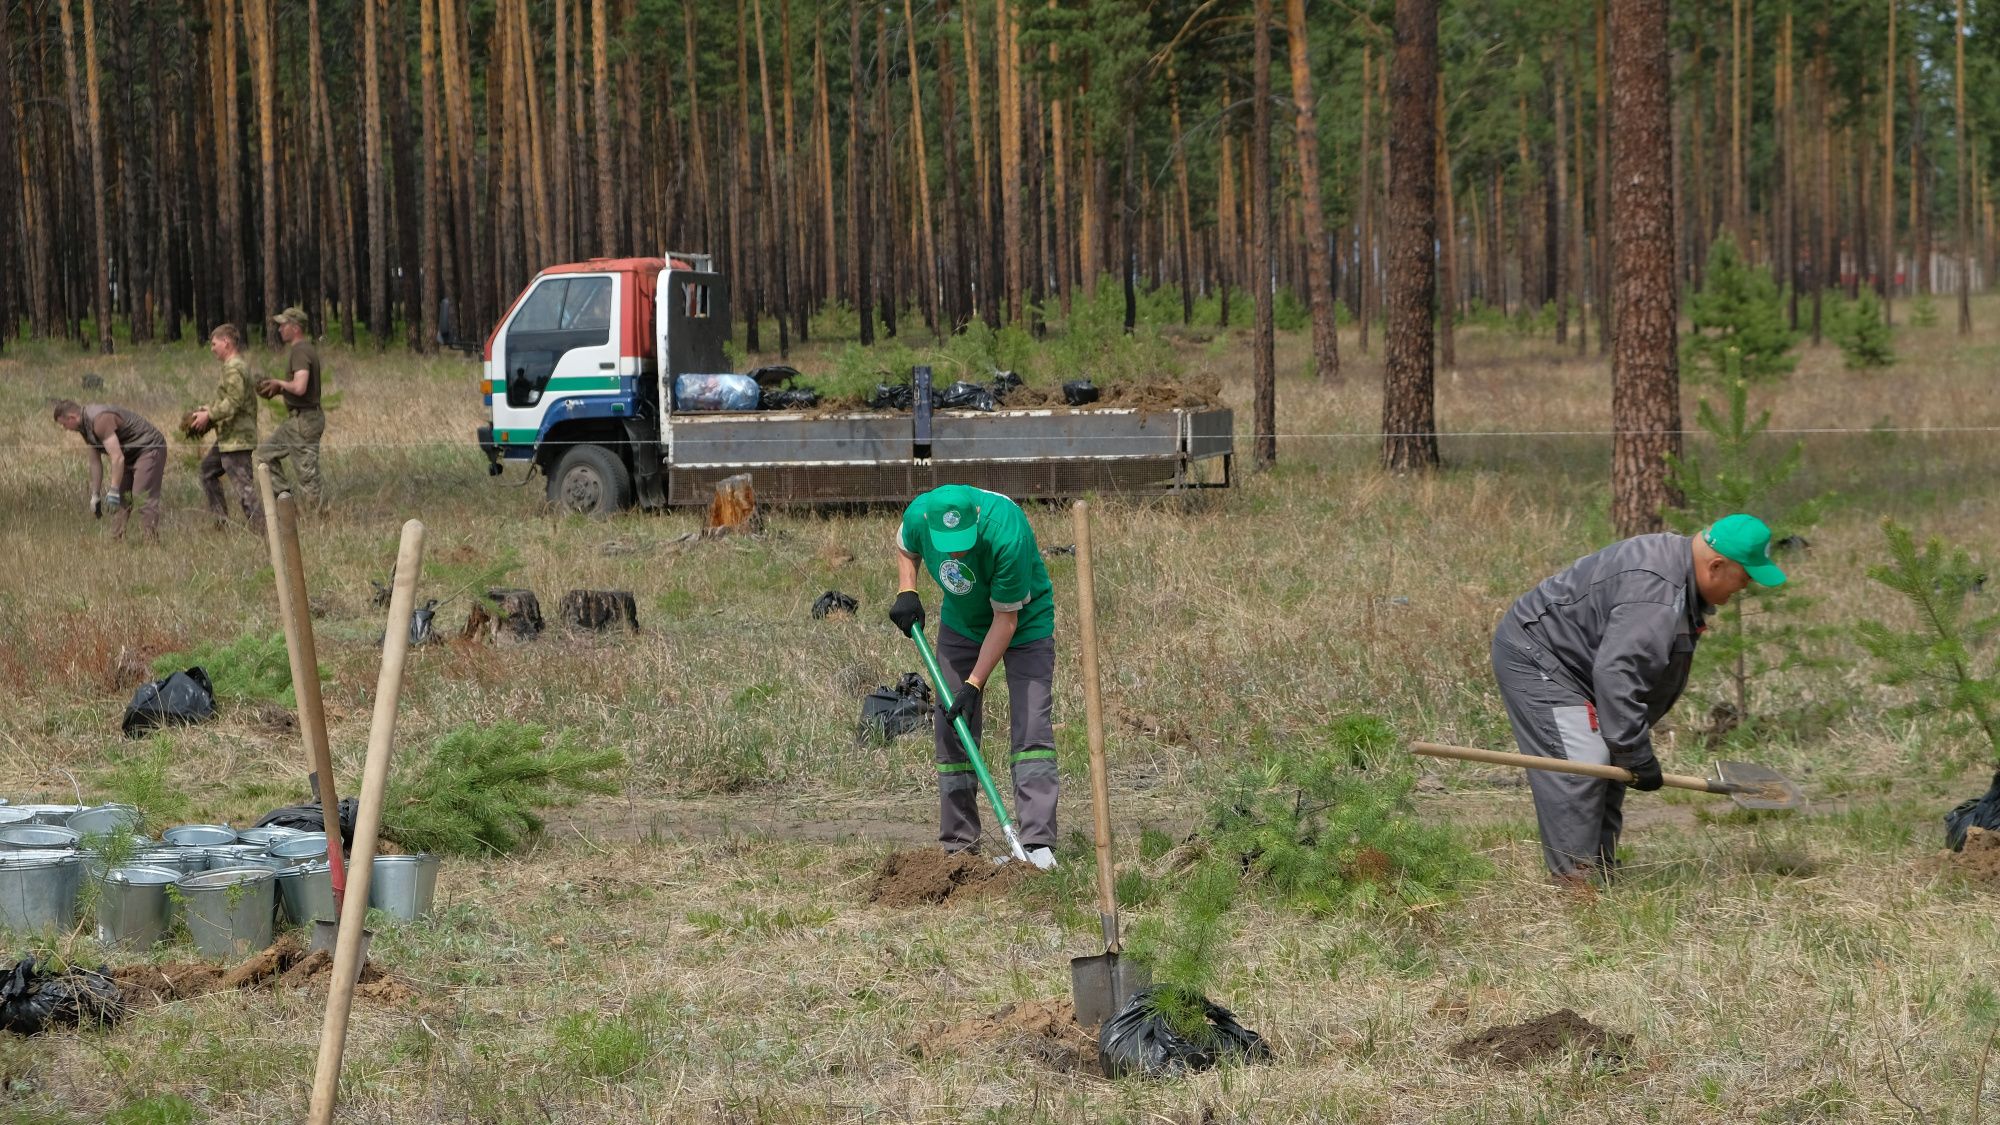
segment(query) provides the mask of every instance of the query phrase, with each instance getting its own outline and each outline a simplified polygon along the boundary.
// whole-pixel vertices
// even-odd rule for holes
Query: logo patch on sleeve
[[[974,588],[976,579],[959,559],[947,558],[940,564],[938,576],[941,585],[954,595],[966,595]]]

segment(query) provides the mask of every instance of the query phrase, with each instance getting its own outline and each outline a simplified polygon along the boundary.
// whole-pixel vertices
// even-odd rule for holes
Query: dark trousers
[[[1055,650],[1053,637],[1011,646],[1002,658],[1009,692],[1010,761],[1018,829],[1024,846],[1053,846],[1057,839],[1058,775],[1052,723],[1052,686]],[[940,795],[940,841],[949,851],[972,847],[981,839],[978,782],[952,725],[943,722],[941,713],[934,732]],[[937,655],[954,699],[977,662],[980,643],[940,625]],[[976,743],[983,734],[983,692],[980,704],[970,708],[964,718]]]
[[[1527,633],[1503,626],[1497,630],[1491,648],[1492,665],[1521,754],[1609,764],[1609,750],[1597,728],[1593,703],[1560,673],[1553,660]],[[1623,783],[1543,770],[1527,770],[1548,871],[1560,877],[1612,872],[1622,825],[1622,805],[1626,787]]]
[[[226,475],[236,493],[250,529],[260,534],[264,531],[264,516],[253,474],[254,454],[249,450],[224,452],[212,445],[198,467],[198,479],[206,498],[208,509],[219,527],[227,523],[228,505],[222,481]]]
[[[113,539],[123,539],[130,512],[141,491],[147,495],[140,513],[142,529],[148,539],[157,540],[161,514],[161,498],[168,450],[163,446],[154,446],[135,450],[128,450],[121,480],[114,483],[122,494],[121,505],[111,518]]]

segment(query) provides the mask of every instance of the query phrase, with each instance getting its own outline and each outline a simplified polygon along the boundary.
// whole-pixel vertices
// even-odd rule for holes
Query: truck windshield
[[[551,277],[540,282],[524,302],[509,327],[505,344],[507,402],[514,407],[533,406],[539,401],[563,355],[573,349],[606,345],[609,341],[612,282],[607,276]]]

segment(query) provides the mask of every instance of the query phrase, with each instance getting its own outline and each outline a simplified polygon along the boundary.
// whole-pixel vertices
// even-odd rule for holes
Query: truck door
[[[685,373],[711,374],[729,371],[723,345],[730,339],[730,321],[724,280],[720,274],[677,269],[665,271],[656,290],[655,325],[659,338],[656,344],[662,408],[670,407],[673,376]]]
[[[515,309],[494,343],[493,425],[500,442],[533,442],[551,406],[569,396],[615,394],[620,388],[619,369],[620,305],[617,299],[617,274],[563,274],[543,275]]]

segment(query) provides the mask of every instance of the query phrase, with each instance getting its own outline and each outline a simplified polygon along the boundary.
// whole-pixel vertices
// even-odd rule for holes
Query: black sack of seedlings
[[[126,1014],[127,1009],[118,985],[100,969],[93,970],[72,966],[59,972],[52,971],[47,960],[38,964],[32,954],[19,958],[0,981],[0,1030],[31,1036],[56,1027],[114,1024]]]
[[[913,403],[913,388],[908,384],[893,384],[884,382],[877,384],[864,400],[868,408],[882,410],[911,410]]]
[[[994,370],[991,387],[996,399],[1004,400],[1011,392],[1023,386],[1023,381],[1016,372],[1009,370]]]
[[[197,666],[141,686],[135,693],[124,715],[122,729],[125,737],[134,738],[163,726],[196,724],[213,718],[216,712],[213,687],[205,670]]]
[[[802,377],[802,373],[796,368],[788,365],[778,364],[757,367],[746,373],[762,388],[773,388],[788,384],[794,380]]]
[[[1149,988],[1134,995],[1120,1012],[1102,1026],[1098,1039],[1103,1070],[1109,1078],[1139,1073],[1148,1076],[1171,1076],[1210,1068],[1231,1057],[1244,1061],[1265,1061],[1271,1057],[1267,1044],[1257,1033],[1241,1026],[1231,1012],[1196,994],[1188,1000],[1199,1006],[1207,1022],[1206,1034],[1199,1043],[1181,1035],[1154,1002],[1159,988]]]
[[[886,742],[902,734],[930,727],[934,709],[929,686],[918,673],[904,673],[894,686],[882,685],[863,699],[857,742],[865,743],[871,740]]]
[[[1996,772],[1992,785],[1983,796],[1963,802],[1946,814],[1947,844],[1951,851],[1963,851],[1969,828],[1975,827],[1989,831],[2000,831],[2000,772]]]
[[[820,398],[818,392],[807,388],[766,388],[761,392],[759,406],[760,410],[773,411],[810,409],[819,406]]]
[[[1100,391],[1089,378],[1062,383],[1061,389],[1065,404],[1072,406],[1082,406],[1099,401]]]
[[[324,817],[317,802],[285,807],[271,811],[258,821],[255,827],[281,827],[303,832],[324,832]],[[344,847],[351,845],[358,813],[358,798],[348,797],[338,801],[337,812]]]
[[[425,605],[412,611],[409,629],[409,643],[411,647],[417,647],[443,639],[435,632],[434,619],[439,603],[436,599],[428,599]]]
[[[822,594],[814,603],[811,611],[813,619],[823,619],[833,613],[844,613],[852,616],[858,609],[858,600],[837,590],[830,590]]]
[[[979,385],[961,380],[946,388],[938,397],[937,404],[940,409],[972,410],[990,412],[997,409],[997,401],[992,390]]]

